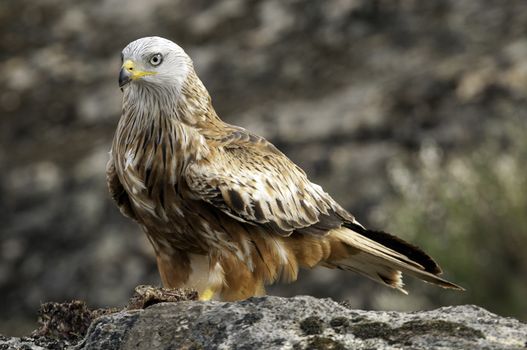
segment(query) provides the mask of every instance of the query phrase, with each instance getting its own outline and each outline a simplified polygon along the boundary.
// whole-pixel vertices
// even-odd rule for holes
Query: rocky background
[[[349,273],[321,269],[301,274],[299,283],[269,289],[275,295],[307,294],[345,300],[353,307],[406,310],[461,303],[476,303],[501,314],[527,319],[527,259],[521,250],[527,243],[527,114],[527,3],[523,0],[431,0],[253,1],[87,0],[72,2],[56,0],[5,0],[0,3],[0,144],[0,334],[21,335],[34,328],[35,311],[43,300],[85,299],[92,307],[124,305],[131,289],[139,283],[159,283],[151,248],[139,228],[121,216],[107,195],[104,172],[107,154],[120,111],[120,92],[117,86],[120,50],[129,42],[141,36],[160,35],[178,42],[193,58],[198,73],[208,88],[220,117],[261,134],[274,143],[365,224],[396,233],[426,247],[445,268],[447,277],[467,288],[462,294],[411,284],[408,298]]]

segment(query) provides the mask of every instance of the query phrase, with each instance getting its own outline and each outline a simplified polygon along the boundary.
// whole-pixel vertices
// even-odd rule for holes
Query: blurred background
[[[527,2],[523,0],[389,0],[291,1],[101,0],[68,1],[50,0],[3,0],[0,4],[0,143],[0,334],[22,335],[34,328],[39,302],[85,299],[91,307],[123,306],[137,284],[160,284],[151,247],[138,227],[121,215],[107,194],[104,172],[111,141],[119,117],[121,94],[117,85],[120,52],[127,43],[142,36],[160,35],[178,42],[194,60],[197,71],[210,92],[219,115],[228,122],[248,128],[273,142],[367,226],[392,232],[422,246],[440,262],[447,278],[466,287],[466,293],[446,291],[407,279],[410,296],[405,296],[350,273],[321,269],[303,272],[297,283],[269,288],[272,295],[308,294],[348,301],[354,308],[412,310],[472,302],[500,314],[527,320],[527,191]]]

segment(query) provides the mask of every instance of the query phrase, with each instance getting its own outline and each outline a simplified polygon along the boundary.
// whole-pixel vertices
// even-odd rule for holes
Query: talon
[[[214,295],[214,292],[211,288],[207,289],[201,293],[200,292],[199,299],[201,301],[208,301],[212,299]]]

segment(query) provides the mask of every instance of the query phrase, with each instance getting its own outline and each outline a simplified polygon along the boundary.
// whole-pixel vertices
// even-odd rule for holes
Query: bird
[[[318,185],[310,181],[305,172],[265,138],[221,120],[213,107],[210,95],[195,71],[192,60],[179,45],[167,39],[153,36],[141,38],[129,43],[122,51],[118,84],[122,92],[122,111],[113,140],[106,172],[109,192],[122,213],[139,224],[153,247],[161,280],[166,288],[192,288],[198,292],[200,300],[236,301],[265,294],[265,287],[278,281],[289,282],[296,280],[300,268],[310,269],[318,266],[352,271],[407,294],[402,279],[403,273],[445,288],[463,290],[459,286],[440,277],[441,267],[421,249],[389,233],[367,229]]]

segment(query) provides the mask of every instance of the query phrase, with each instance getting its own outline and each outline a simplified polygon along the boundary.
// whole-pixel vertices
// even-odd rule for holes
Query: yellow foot
[[[214,291],[211,289],[209,288],[202,292],[201,294],[200,292],[199,299],[201,301],[207,301],[211,300],[214,295]]]

